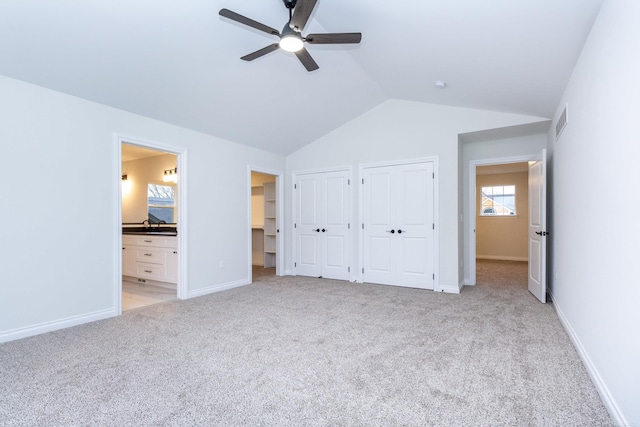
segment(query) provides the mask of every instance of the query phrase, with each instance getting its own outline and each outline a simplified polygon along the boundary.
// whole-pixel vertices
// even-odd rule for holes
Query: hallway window
[[[516,215],[515,196],[515,185],[508,185],[504,186],[497,186],[481,187],[481,195],[480,216],[511,216]]]

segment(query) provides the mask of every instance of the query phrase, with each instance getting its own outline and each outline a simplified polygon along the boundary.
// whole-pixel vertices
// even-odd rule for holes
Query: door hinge
[[[297,189],[297,184],[294,184],[294,189]]]
[[[350,223],[348,223],[348,229],[350,229]]]
[[[297,262],[294,262],[294,267],[297,267]]]
[[[362,268],[362,273],[364,273],[364,268]]]
[[[295,222],[294,224],[294,228],[297,228],[297,224]]]
[[[350,272],[350,267],[348,267],[348,272]]]
[[[433,280],[435,280],[435,274],[433,274],[432,277]]]
[[[364,229],[364,222],[362,225],[362,229]]]
[[[432,176],[432,178],[435,179],[435,174],[433,171]]]
[[[435,223],[432,224],[432,229],[435,230]]]
[[[350,179],[348,179],[348,185],[350,185]]]
[[[362,178],[362,184],[364,184],[364,178]]]

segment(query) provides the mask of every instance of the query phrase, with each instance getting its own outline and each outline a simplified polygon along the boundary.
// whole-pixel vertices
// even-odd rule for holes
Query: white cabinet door
[[[177,249],[173,248],[165,248],[166,275],[166,281],[172,283],[178,283],[178,255]]]
[[[306,276],[330,278],[345,280],[349,280],[349,259],[348,178],[348,171],[331,172],[300,175],[296,180],[296,188],[297,212],[295,228],[296,248],[296,274]]]
[[[433,289],[434,280],[435,237],[434,226],[434,166],[431,162],[369,168],[363,169],[363,198],[364,202],[363,211],[364,224],[363,239],[364,269],[363,278],[364,282]]]

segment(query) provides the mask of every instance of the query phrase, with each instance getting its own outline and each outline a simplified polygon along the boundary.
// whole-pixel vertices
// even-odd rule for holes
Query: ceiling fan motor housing
[[[283,0],[283,2],[286,8],[291,9],[295,8],[297,1],[298,0]]]

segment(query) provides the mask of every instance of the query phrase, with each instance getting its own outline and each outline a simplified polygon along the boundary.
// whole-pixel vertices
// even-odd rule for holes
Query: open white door
[[[538,159],[529,162],[529,176],[528,180],[529,186],[529,257],[528,288],[531,293],[543,303],[546,303],[546,234],[546,190],[546,150],[542,150]]]

